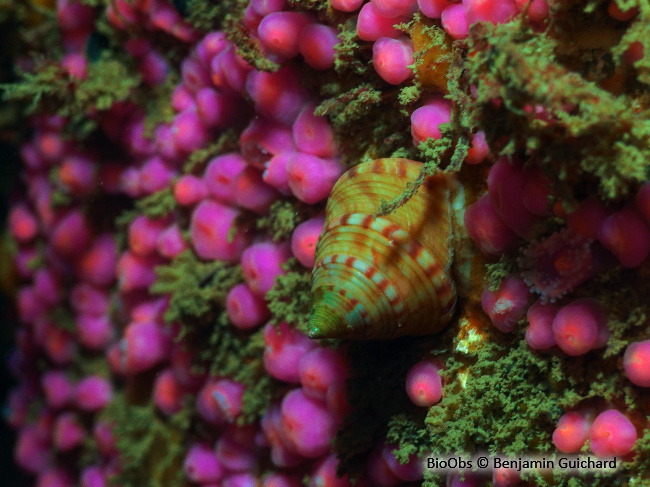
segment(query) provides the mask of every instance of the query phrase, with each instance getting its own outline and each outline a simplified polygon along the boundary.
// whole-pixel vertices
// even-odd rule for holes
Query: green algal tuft
[[[168,418],[164,418],[157,412],[154,404],[150,401],[144,405],[132,404],[124,393],[116,393],[111,404],[101,413],[101,418],[113,425],[113,433],[120,459],[120,470],[110,478],[111,484],[126,487],[140,487],[145,485],[152,487],[169,487],[183,485],[186,481],[182,466],[187,450],[186,440],[191,423],[192,408],[187,406],[178,413]]]
[[[286,322],[295,327],[306,334],[308,330],[308,325],[311,302],[311,296],[310,271],[301,266],[294,257],[282,266],[288,272],[284,275],[276,277],[274,285],[267,293],[265,297],[268,307],[272,314],[271,323],[276,324]]]
[[[309,212],[309,206],[294,200],[277,200],[271,204],[268,215],[256,218],[255,225],[258,230],[264,231],[270,235],[273,241],[285,240],[289,238],[299,223],[305,219],[305,215]]]
[[[171,187],[168,187],[150,195],[140,199],[136,203],[136,209],[147,217],[153,219],[165,217],[171,214],[178,206]]]
[[[368,43],[365,43],[358,38],[356,31],[356,23],[354,19],[349,19],[343,23],[338,25],[339,34],[338,35],[339,42],[335,47],[335,62],[334,67],[337,73],[342,74],[349,74],[359,76],[364,76],[372,70],[369,60],[372,59],[372,51]]]
[[[72,310],[63,306],[58,306],[49,312],[49,317],[52,322],[59,328],[73,333],[76,331],[76,327],[75,316]]]
[[[243,281],[243,275],[239,265],[231,265],[221,261],[201,261],[192,250],[188,249],[175,257],[170,264],[156,267],[156,281],[149,290],[154,294],[171,296],[169,307],[165,313],[164,318],[167,323],[180,322],[186,332],[197,325],[197,320],[209,320],[214,319],[214,313],[221,309],[230,288]]]
[[[197,173],[203,170],[210,159],[224,153],[238,149],[238,145],[239,135],[237,131],[232,129],[228,129],[221,134],[215,142],[203,148],[193,152],[189,155],[183,167],[183,172],[187,174],[192,173]]]
[[[502,254],[498,262],[486,264],[486,279],[489,283],[489,290],[494,291],[498,290],[503,280],[515,272],[518,268],[516,261],[512,257],[505,254]]]
[[[144,101],[146,117],[144,127],[144,137],[151,139],[155,128],[160,124],[165,123],[171,123],[175,115],[175,111],[171,104],[172,95],[174,91],[179,83],[179,77],[174,73],[168,75],[164,83],[149,88]]]

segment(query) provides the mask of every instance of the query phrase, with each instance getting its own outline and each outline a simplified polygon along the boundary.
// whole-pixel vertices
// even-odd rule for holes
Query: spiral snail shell
[[[363,163],[347,171],[335,184],[327,204],[325,225],[317,244],[312,280],[312,307],[309,325],[309,336],[313,338],[386,339],[406,335],[425,335],[437,332],[449,322],[455,310],[456,290],[451,275],[452,208],[449,181],[443,174],[428,177],[409,201],[385,217],[374,216],[382,201],[388,201],[402,193],[407,183],[418,178],[422,163],[392,157]]]

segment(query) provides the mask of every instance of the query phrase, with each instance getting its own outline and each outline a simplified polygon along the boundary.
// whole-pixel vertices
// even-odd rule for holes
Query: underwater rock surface
[[[6,403],[6,422],[15,430],[14,461],[37,487],[312,486],[643,486],[650,477],[650,151],[650,7],[642,1],[497,0],[223,0],[25,0],[0,4],[2,39],[16,69],[2,86],[2,138],[16,142],[21,161],[20,183],[11,197],[1,274],[3,292],[14,297],[19,321],[9,365],[16,382]],[[348,169],[373,161],[418,160],[408,177],[371,176],[362,217],[343,214],[334,233],[325,211],[332,188]],[[346,302],[347,329],[319,340],[309,338],[312,267],[329,266],[318,295],[336,289],[328,303]],[[428,327],[418,315],[417,333],[402,333],[415,302],[446,316]],[[434,212],[417,193],[444,178]],[[572,453],[593,461],[582,473],[559,461]],[[450,456],[475,463],[461,471],[458,461],[436,469],[429,460]],[[475,469],[476,455],[517,461]],[[423,244],[442,260],[445,279],[423,256]],[[331,202],[334,212],[347,212],[350,195]],[[382,317],[382,323],[367,322],[370,332],[353,328],[366,317]],[[616,469],[593,466],[616,456]],[[538,457],[555,464],[542,467],[525,463]]]

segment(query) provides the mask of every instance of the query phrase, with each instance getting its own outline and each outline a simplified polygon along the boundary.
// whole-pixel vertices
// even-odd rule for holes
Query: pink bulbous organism
[[[454,39],[459,40],[467,38],[469,30],[469,23],[468,23],[466,6],[461,3],[457,4],[450,4],[443,10],[440,16],[443,29]]]
[[[397,38],[403,34],[393,26],[408,20],[408,16],[401,16],[394,18],[390,18],[380,15],[372,3],[368,1],[361,9],[358,15],[357,22],[357,34],[359,38],[365,41],[375,41],[383,37]]]
[[[450,122],[451,112],[451,103],[447,100],[441,97],[435,97],[430,100],[424,105],[416,109],[411,116],[411,132],[414,144],[416,147],[422,142],[429,138],[440,139],[441,135],[439,125]]]
[[[589,431],[593,418],[590,418],[587,412],[579,411],[571,411],[562,415],[552,435],[552,439],[555,446],[561,453],[575,453],[579,452],[586,442],[589,437]]]
[[[240,148],[243,157],[247,163],[261,169],[265,168],[266,163],[274,156],[285,153],[295,151],[292,129],[283,123],[262,117],[255,117],[244,130],[240,137]]]
[[[140,173],[139,184],[141,191],[145,194],[152,194],[168,187],[170,183],[176,174],[174,170],[171,168],[169,163],[156,156],[147,160],[143,165]]]
[[[233,423],[241,413],[243,396],[245,388],[242,384],[230,379],[220,379],[215,385],[211,392],[216,402],[222,417],[229,423]]]
[[[548,15],[549,8],[548,4],[546,0],[533,0],[529,5],[527,0],[515,0],[518,10],[522,11],[527,5],[528,9],[528,18],[533,22],[540,22],[544,20]]]
[[[50,370],[45,372],[41,378],[41,383],[44,393],[47,405],[51,408],[55,409],[59,409],[67,405],[72,398],[74,387],[68,378],[65,372],[61,370]]]
[[[151,219],[141,214],[135,218],[128,227],[128,241],[131,251],[135,254],[141,256],[146,256],[152,254],[156,251],[157,240],[168,224],[167,220],[161,219]]]
[[[246,161],[239,153],[228,153],[214,158],[210,160],[203,175],[203,180],[210,196],[226,204],[234,204],[235,198],[234,182],[240,173],[247,167]]]
[[[199,149],[208,141],[208,134],[201,120],[195,110],[189,109],[176,115],[171,127],[171,133],[175,147],[181,152],[188,153]]]
[[[212,59],[210,66],[211,77],[214,85],[225,92],[231,93],[242,94],[246,88],[246,81],[249,74],[253,69],[236,51],[234,46],[230,44]]]
[[[336,52],[335,48],[340,41],[338,38],[338,29],[318,23],[311,23],[304,28],[298,41],[298,48],[306,63],[315,70],[321,71],[329,69],[334,66]]]
[[[324,224],[324,218],[313,218],[298,225],[293,232],[291,239],[291,249],[293,254],[304,267],[311,269],[314,263],[316,243],[322,231]]]
[[[472,135],[471,145],[468,151],[465,161],[468,164],[480,164],[488,156],[489,152],[489,146],[486,140],[485,131],[479,131]]]
[[[529,241],[533,233],[533,228],[539,217],[527,210],[523,204],[524,191],[529,173],[518,164],[509,161],[504,157],[500,157],[492,167],[488,176],[488,193],[494,209],[508,227],[512,229],[516,234]]]
[[[526,311],[529,299],[529,290],[523,280],[518,277],[510,276],[500,283],[500,287],[495,291],[491,291],[488,286],[484,291],[481,302],[483,310],[490,318],[491,322],[496,328],[505,333],[512,332],[517,323]]]
[[[384,487],[391,487],[402,483],[402,480],[391,470],[382,453],[383,449],[383,445],[379,445],[371,452],[367,462],[366,469],[368,477],[373,485]]]
[[[262,176],[265,182],[279,191],[282,195],[287,195],[291,194],[291,189],[289,183],[289,177],[287,171],[287,164],[293,153],[294,152],[286,152],[273,156],[265,165],[265,169]]]
[[[118,282],[118,288],[123,292],[128,292],[147,288],[155,282],[156,277],[154,266],[159,264],[159,259],[154,256],[142,257],[136,255],[129,251],[125,251],[121,256],[117,264],[116,271]]]
[[[196,48],[196,53],[198,58],[205,66],[209,66],[213,58],[228,46],[228,41],[224,33],[220,31],[214,31],[207,34],[198,44]]]
[[[352,12],[360,8],[364,4],[364,0],[331,0],[330,3],[332,8],[339,11],[348,12]]]
[[[272,203],[278,198],[279,194],[276,189],[264,182],[261,170],[251,166],[247,166],[238,175],[234,182],[234,187],[235,201],[238,206],[252,211],[260,215],[267,214]]]
[[[181,112],[186,110],[195,108],[196,106],[193,94],[185,85],[181,83],[177,86],[172,95],[171,102],[172,108],[177,112]]]
[[[625,352],[623,361],[625,373],[628,379],[635,385],[643,387],[650,387],[650,340],[629,343]]]
[[[241,283],[230,289],[226,298],[226,309],[231,323],[237,328],[244,330],[250,330],[256,328],[265,322],[269,318],[270,313],[264,300],[253,292],[247,284]]]
[[[606,318],[604,309],[598,302],[590,298],[581,298],[573,301],[561,308],[556,315],[552,324],[553,331],[557,344],[566,354],[573,356],[582,355],[597,347],[601,330],[606,324]]]
[[[602,224],[598,232],[598,240],[615,255],[623,267],[630,268],[635,268],[645,261],[650,253],[650,229],[642,214],[635,207],[630,205],[608,217]]]
[[[377,12],[377,13],[387,18],[395,18],[401,16],[406,16],[415,12],[417,8],[417,0],[370,0]]]
[[[337,160],[331,159],[324,159],[311,155],[298,152],[294,152],[288,159],[286,168],[289,187],[296,198],[305,203],[310,204],[315,204],[327,198],[337,180],[344,173],[344,168]]]
[[[299,43],[305,28],[313,22],[311,16],[303,12],[281,11],[267,14],[261,21],[258,28],[258,33],[262,46],[272,53],[284,58],[293,58],[299,54]]]
[[[18,431],[13,456],[16,463],[20,468],[32,474],[37,474],[45,470],[50,463],[51,456],[53,455],[48,441],[39,435],[34,425],[26,425]]]
[[[219,380],[214,378],[206,381],[197,394],[196,401],[196,409],[200,417],[211,424],[220,425],[224,424],[225,422],[219,403],[213,393]]]
[[[152,397],[154,403],[159,410],[168,415],[172,415],[180,411],[182,408],[186,390],[176,378],[173,370],[169,368],[158,373],[154,382]]]
[[[256,111],[262,115],[276,121],[287,125],[291,125],[310,98],[308,92],[301,86],[299,74],[292,66],[286,66],[273,73],[253,71],[248,75],[246,82],[246,89],[254,102]]]
[[[493,487],[513,487],[519,485],[521,482],[521,476],[520,472],[513,468],[509,467],[499,467],[493,470],[492,477]]]
[[[266,294],[274,285],[276,277],[283,275],[287,272],[281,267],[291,256],[290,246],[288,242],[282,243],[264,242],[254,244],[249,247],[242,253],[241,262],[244,278],[249,287],[258,297],[263,298]]]
[[[57,223],[50,236],[50,242],[54,250],[62,256],[67,257],[80,254],[87,248],[90,243],[92,238],[91,231],[85,218],[80,210],[72,209]]]
[[[39,474],[34,487],[73,487],[75,484],[72,474],[68,470],[61,467],[50,467]]]
[[[190,230],[190,236],[193,247],[199,257],[203,259],[215,259],[230,262],[236,262],[248,244],[250,236],[237,227],[233,235],[231,230],[240,211],[212,200],[204,200],[195,209],[192,215]]]
[[[48,306],[55,306],[61,302],[62,296],[62,289],[61,278],[53,269],[41,268],[35,273],[33,284],[33,291],[36,297],[42,301]]]
[[[103,288],[94,286],[81,282],[73,287],[70,291],[69,299],[68,300],[73,310],[80,314],[85,314],[93,316],[102,316],[109,310],[110,302],[110,294]]]
[[[316,458],[328,452],[332,440],[336,431],[336,422],[334,417],[323,402],[311,398],[305,395],[302,389],[295,389],[286,395],[282,402],[281,411],[282,425],[290,445],[301,455],[308,458]]]
[[[529,325],[526,331],[525,337],[526,341],[531,348],[538,350],[546,350],[556,345],[555,337],[553,332],[552,323],[557,313],[558,309],[556,305],[549,303],[544,304],[541,300],[537,300],[527,311],[527,318]]]
[[[303,109],[298,116],[292,127],[292,133],[295,146],[300,152],[323,158],[331,158],[337,155],[338,150],[336,144],[333,128],[325,117],[314,115],[316,105],[309,102]]]
[[[111,402],[113,394],[113,388],[110,381],[102,377],[95,375],[91,375],[82,379],[77,385],[74,392],[74,401],[78,408],[83,411],[94,412],[102,409]]]
[[[454,4],[455,2],[448,0],[417,0],[418,5],[421,12],[424,16],[434,19],[440,19],[443,11],[451,4]]]
[[[225,468],[234,472],[250,472],[256,468],[260,459],[259,451],[255,444],[255,437],[257,433],[257,427],[253,425],[239,426],[232,424],[227,426],[216,445],[216,454],[218,459]]]
[[[423,471],[424,465],[420,458],[415,454],[409,456],[407,463],[400,463],[394,454],[394,450],[398,449],[398,445],[385,445],[382,449],[382,457],[390,469],[397,477],[406,482],[416,482],[421,480],[423,476]]]
[[[271,449],[270,457],[274,465],[281,467],[293,467],[303,462],[304,458],[297,453],[285,437],[282,425],[281,413],[279,405],[272,405],[266,411],[260,422],[265,441]]]
[[[84,440],[86,433],[77,415],[71,412],[64,412],[57,417],[52,429],[53,443],[56,449],[63,452],[69,451],[81,445]]]
[[[113,283],[116,278],[117,252],[117,245],[113,236],[109,234],[102,234],[95,239],[88,250],[80,257],[76,267],[78,276],[83,280],[97,286],[107,286]]]
[[[226,471],[217,458],[213,448],[209,444],[200,442],[192,444],[189,448],[184,460],[183,469],[187,477],[193,482],[201,484],[218,483],[222,481],[226,474]]]
[[[177,224],[172,224],[164,230],[160,234],[156,244],[156,248],[160,256],[170,259],[174,259],[173,258],[187,249],[188,245]]]
[[[488,195],[484,195],[474,203],[468,206],[464,215],[464,223],[467,230],[468,234],[484,254],[492,256],[497,256],[514,249],[518,243],[518,237],[503,221],[500,216],[496,212]]]
[[[97,316],[86,314],[78,314],[75,321],[76,325],[77,337],[81,345],[90,350],[102,350],[112,342],[115,335],[115,329],[111,320],[107,315]]]
[[[406,377],[406,391],[408,396],[415,405],[423,407],[431,407],[442,399],[442,379],[440,375],[441,366],[433,360],[423,360],[414,365],[409,371]]]
[[[311,479],[309,487],[353,487],[347,475],[339,476],[337,474],[337,469],[339,462],[335,454],[333,453],[329,453],[316,463],[312,472]]]
[[[392,38],[390,37],[381,37],[374,42],[373,47],[373,66],[378,75],[385,81],[392,85],[398,85],[413,77],[415,73],[408,67],[414,64],[413,52],[413,45],[411,39],[407,37]]]
[[[287,323],[283,322],[276,327],[269,322],[264,329],[264,337],[265,347],[263,357],[265,367],[269,375],[277,379],[294,384],[300,383],[300,373],[299,364],[302,357],[309,351],[317,345],[305,335],[295,329],[291,329]]]
[[[629,419],[623,414],[617,410],[613,409],[609,409],[599,414],[595,419],[589,430],[590,450],[599,457],[620,456],[624,456],[630,453],[636,442],[637,438],[637,432],[635,427]]]
[[[548,179],[539,168],[535,166],[530,171],[524,187],[522,202],[526,209],[535,215],[542,216],[548,216],[551,214],[550,207],[550,200],[551,192],[550,183]]]
[[[92,466],[88,466],[81,471],[80,480],[80,487],[106,487],[109,485],[107,476],[102,467],[96,465]]]
[[[337,351],[328,348],[316,347],[302,356],[298,364],[300,381],[304,394],[315,399],[322,401],[326,401],[328,391],[334,382],[338,380],[344,380],[347,376],[347,365],[343,356]]]
[[[66,190],[73,195],[82,197],[87,196],[95,189],[96,179],[97,164],[90,156],[82,154],[74,154],[65,157],[60,167],[58,176],[61,183]]]
[[[191,207],[198,203],[207,196],[208,191],[206,183],[202,178],[189,174],[180,177],[174,185],[174,189],[173,190],[176,201],[181,205]]]
[[[149,369],[167,358],[170,350],[170,338],[156,323],[150,322],[133,322],[126,326],[123,339],[120,344],[121,359],[125,366],[125,371],[129,374],[134,374],[142,372]]]
[[[493,24],[505,23],[511,20],[517,13],[517,7],[514,0],[508,0],[504,1],[496,0],[464,0],[463,3],[467,10],[468,25],[471,25],[479,21],[489,22]]]
[[[296,475],[289,475],[284,473],[274,472],[264,478],[262,485],[262,487],[302,487],[303,485],[302,479]]]

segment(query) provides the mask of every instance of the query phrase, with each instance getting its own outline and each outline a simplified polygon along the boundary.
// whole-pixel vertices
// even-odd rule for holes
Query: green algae
[[[502,281],[519,269],[514,258],[506,254],[502,254],[498,262],[486,264],[486,280],[490,283],[489,288],[490,291],[494,291],[498,290]]]
[[[172,72],[167,77],[163,84],[151,87],[144,105],[146,114],[143,134],[145,138],[151,139],[155,128],[160,124],[172,122],[176,113],[171,104],[172,95],[180,80],[177,74]]]
[[[138,213],[143,215],[151,219],[162,218],[171,214],[177,209],[177,202],[175,198],[171,187],[168,187],[143,198],[138,199],[135,206]]]
[[[269,209],[268,215],[255,218],[255,228],[268,234],[273,241],[287,240],[299,224],[309,218],[311,215],[316,213],[312,207],[299,201],[279,199],[272,203]]]
[[[183,327],[180,337],[205,320],[210,321],[214,319],[214,314],[222,308],[227,294],[230,288],[243,281],[243,276],[240,266],[228,264],[221,261],[201,261],[192,250],[188,249],[175,257],[170,264],[156,267],[156,281],[149,290],[154,294],[170,296],[170,304],[164,316],[166,323],[180,322]]]
[[[186,441],[191,425],[192,408],[184,407],[179,413],[167,418],[160,415],[152,402],[142,405],[132,403],[124,393],[116,393],[113,400],[99,417],[114,426],[112,431],[119,454],[121,470],[109,478],[110,485],[119,485],[123,487],[169,487],[187,485],[182,465],[187,449]]]
[[[216,138],[217,140],[203,148],[192,152],[188,157],[183,167],[183,172],[187,174],[197,174],[203,171],[211,158],[215,157],[224,153],[238,149],[239,131],[229,128]]]
[[[303,267],[294,257],[281,266],[287,271],[287,274],[276,277],[273,287],[267,292],[265,299],[272,315],[271,323],[276,324],[286,322],[306,334],[308,330],[308,325],[311,302],[311,272]]]
[[[368,43],[365,43],[358,38],[356,31],[356,23],[354,19],[349,19],[337,26],[339,32],[338,36],[339,42],[335,47],[335,51],[334,68],[337,73],[342,74],[364,77],[371,72],[371,66],[369,61],[372,59],[372,53]]]

